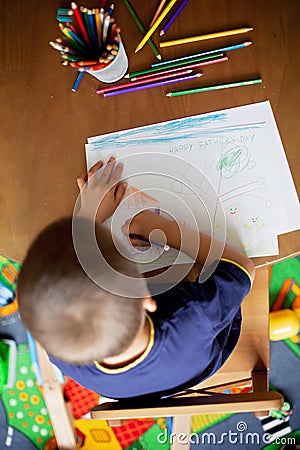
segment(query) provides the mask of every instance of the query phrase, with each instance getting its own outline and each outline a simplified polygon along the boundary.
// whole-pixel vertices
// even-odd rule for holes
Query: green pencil
[[[222,89],[237,87],[245,86],[249,85],[258,84],[262,83],[262,78],[257,79],[235,82],[224,84],[203,87],[186,90],[171,92],[169,92],[165,95],[169,97],[174,97],[178,96],[191,94],[204,92],[217,90]]]
[[[178,61],[167,64],[163,66],[163,68],[159,66],[152,67],[138,71],[134,72],[132,72],[126,75],[125,78],[130,78],[137,77],[143,75],[159,72],[163,70],[179,67],[183,67],[190,64],[202,61],[207,61],[212,60],[223,57],[225,53],[215,53],[211,55],[200,56],[193,58],[188,61]]]
[[[123,0],[123,2],[127,8],[134,21],[144,37],[145,33],[146,35],[146,31],[143,25],[132,6],[131,5],[128,0]],[[151,39],[147,39],[149,40],[147,42],[157,59],[161,60],[161,56],[158,49],[157,49],[155,45]]]

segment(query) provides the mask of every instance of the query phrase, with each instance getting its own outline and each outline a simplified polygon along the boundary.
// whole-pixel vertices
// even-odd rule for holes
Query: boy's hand
[[[156,213],[150,210],[144,210],[125,222],[122,227],[122,230],[125,235],[129,236],[131,243],[135,246],[142,246],[147,245],[147,240],[149,239],[150,233],[154,230],[163,230],[170,225],[171,221]],[[151,235],[151,240],[158,243],[161,242],[161,232],[153,232]],[[137,239],[139,235],[143,239]]]
[[[77,178],[77,184],[80,190],[81,198],[81,208],[78,215],[93,216],[98,209],[96,217],[97,222],[102,223],[111,216],[112,216],[120,203],[126,191],[127,183],[120,181],[123,170],[123,164],[119,162],[116,166],[116,161],[114,157],[111,157],[105,167],[103,169],[103,163],[102,161],[97,162],[87,173],[83,173],[80,177]],[[95,173],[102,168],[100,177]]]

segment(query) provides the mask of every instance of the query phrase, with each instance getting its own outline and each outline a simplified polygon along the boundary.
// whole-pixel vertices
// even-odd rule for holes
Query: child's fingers
[[[101,181],[104,181],[102,182],[107,183],[109,180],[112,172],[115,166],[115,161],[116,161],[114,157],[110,157],[110,158],[103,170],[102,174],[101,175]]]
[[[127,236],[128,240],[132,245],[137,247],[140,246],[149,246],[149,241],[141,237],[142,238],[138,238],[130,229],[130,225],[132,221],[132,219],[127,219],[123,225],[122,224],[121,229],[124,235]]]
[[[87,175],[88,179],[92,177],[103,165],[103,162],[102,161],[98,161],[97,163],[92,166],[88,172],[89,173]]]
[[[80,189],[80,191],[82,190],[87,180],[87,175],[86,173],[82,173],[77,179],[76,181],[79,189]]]
[[[132,219],[127,219],[123,225],[121,226],[121,230],[124,234],[128,236],[129,234],[129,228],[131,220]]]
[[[145,240],[142,240],[138,238],[132,237],[129,236],[129,240],[131,244],[135,247],[145,247],[145,246],[149,247],[150,245],[150,243]]]
[[[120,203],[121,201],[124,196],[125,192],[126,192],[127,184],[126,182],[121,182],[123,183],[118,184],[115,189],[114,194],[115,198],[116,208]]]
[[[112,185],[113,185],[119,182],[120,181],[123,170],[124,167],[122,163],[118,163],[117,165],[111,173],[110,179],[109,180],[109,184]]]

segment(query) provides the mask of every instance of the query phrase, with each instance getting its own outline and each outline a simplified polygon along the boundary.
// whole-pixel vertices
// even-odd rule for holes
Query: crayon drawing
[[[86,147],[87,166],[89,167],[100,159],[106,160],[112,154],[119,158],[124,158],[124,175],[131,185],[157,199],[161,210],[171,209],[172,214],[179,220],[193,227],[193,221],[196,220],[198,229],[205,232],[211,227],[219,232],[223,226],[220,208],[224,210],[227,241],[239,248],[252,257],[278,254],[278,235],[298,229],[300,222],[300,213],[299,202],[274,117],[269,101],[254,104],[175,120],[112,133],[89,138]],[[150,154],[154,155],[155,164],[151,161]],[[156,192],[149,192],[150,187],[156,188]],[[168,156],[169,160],[162,159]]]

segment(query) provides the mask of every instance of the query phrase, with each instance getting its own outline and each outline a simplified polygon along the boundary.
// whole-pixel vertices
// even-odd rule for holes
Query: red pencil
[[[191,73],[192,71],[191,69],[187,70],[186,69],[184,70],[179,70],[178,69],[176,73],[169,74],[162,76],[161,75],[161,74],[157,75],[157,73],[154,77],[153,73],[151,79],[144,80],[140,81],[126,83],[101,89],[97,90],[96,93],[98,94],[102,94],[116,90],[118,90],[129,87],[147,84],[150,82],[158,81],[175,77],[186,75]]]
[[[88,70],[87,69],[82,67],[82,68],[79,69],[79,71],[83,71],[84,70],[89,71],[87,72],[96,71],[102,69],[108,65],[105,63],[99,63],[99,64],[91,66],[90,67]]]
[[[141,85],[136,85],[136,83],[130,83],[130,86],[126,88],[115,90],[108,92],[103,93],[104,97],[109,97],[138,91],[167,85],[171,84],[193,80],[203,75],[202,73],[196,73],[198,74],[193,74],[185,76],[175,77],[160,81],[156,82],[152,82],[150,79],[149,82],[140,84]]]
[[[217,58],[205,61],[201,61],[191,64],[182,65],[181,67],[176,67],[172,69],[167,69],[159,72],[142,75],[131,78],[130,79],[131,81],[151,79],[154,76],[152,75],[156,75],[160,74],[161,75],[166,74],[172,72],[176,72],[180,70],[187,69],[193,69],[199,67],[205,66],[218,63],[220,62],[224,62],[228,61],[228,57],[224,55],[224,57]]]
[[[87,32],[80,12],[75,2],[71,2],[71,6],[74,12],[74,15],[77,22],[80,30],[85,40],[88,45],[91,45],[91,43]]]
[[[69,62],[69,65],[74,68],[79,68],[89,66],[93,67],[97,65],[97,66],[99,65],[98,61],[78,61],[76,62]]]

